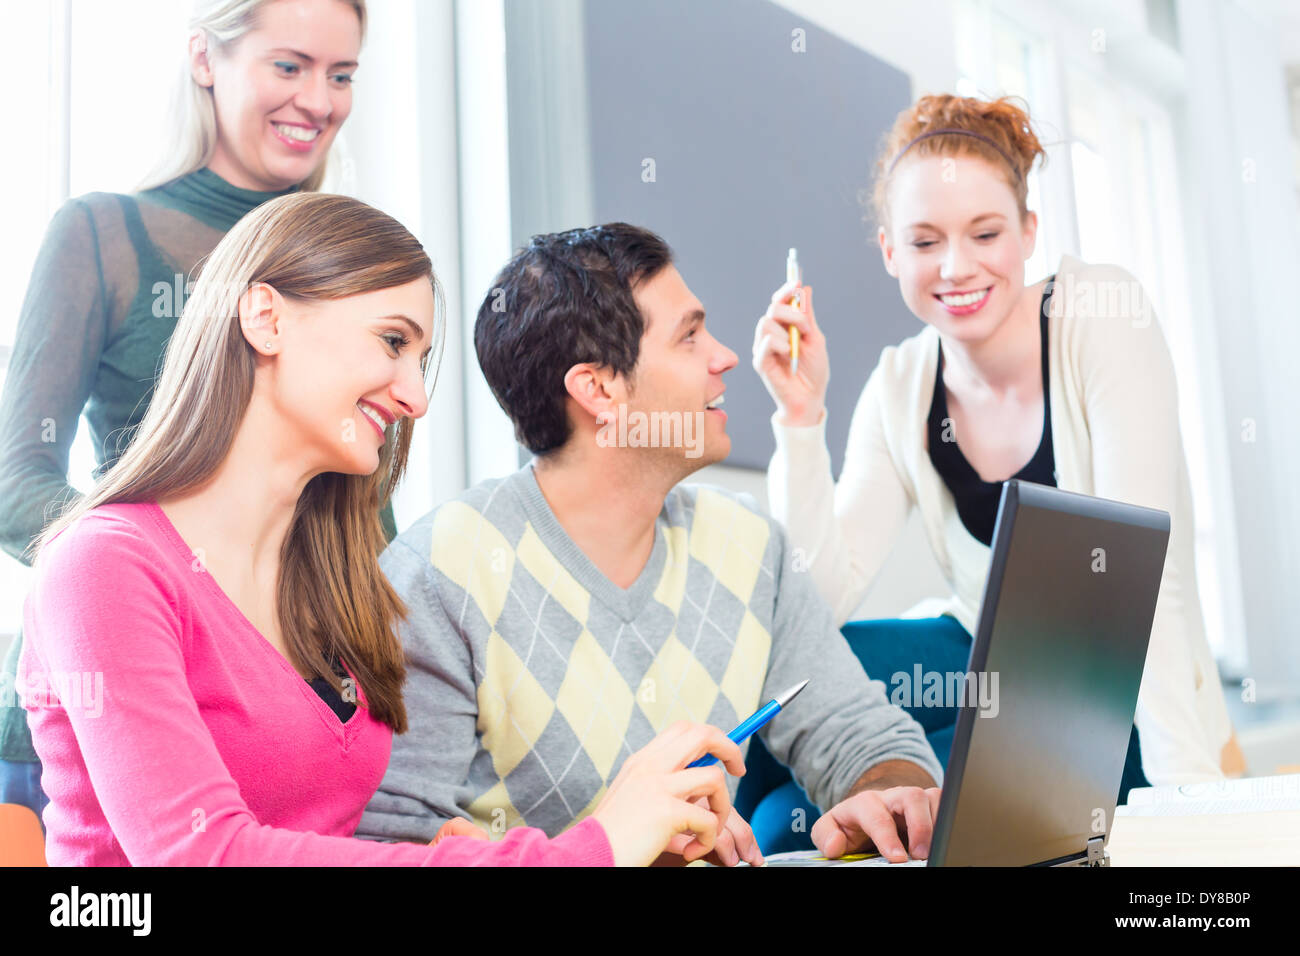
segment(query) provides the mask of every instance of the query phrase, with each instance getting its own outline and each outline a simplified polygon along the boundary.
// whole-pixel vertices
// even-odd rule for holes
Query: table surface
[[[1113,866],[1300,866],[1300,809],[1229,814],[1210,814],[1190,816],[1116,816],[1107,846]]]

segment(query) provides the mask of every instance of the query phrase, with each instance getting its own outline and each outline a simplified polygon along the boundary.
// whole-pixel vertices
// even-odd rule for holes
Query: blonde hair
[[[213,90],[198,84],[193,78],[187,51],[173,90],[166,129],[176,130],[179,142],[169,142],[165,153],[135,189],[141,191],[166,184],[207,166],[211,160],[217,144],[217,128]],[[189,36],[201,31],[206,37],[209,55],[229,48],[258,25],[258,16],[262,7],[273,0],[195,0],[188,26]],[[317,167],[298,187],[303,191],[320,190],[331,157],[327,153]],[[351,6],[358,15],[363,43],[366,29],[366,0],[340,0]]]
[[[329,300],[395,287],[427,276],[435,295],[434,368],[441,358],[445,325],[442,293],[422,245],[395,219],[357,200],[333,194],[296,192],[263,203],[234,225],[210,254],[166,348],[153,398],[125,453],[85,496],[76,500],[36,538],[31,547],[38,561],[40,549],[91,509],[114,503],[156,501],[182,496],[205,485],[227,457],[252,396],[256,357],[239,324],[239,298],[251,285],[265,282],[284,296],[307,301]],[[405,676],[403,652],[393,628],[408,611],[377,564],[385,543],[379,512],[404,472],[414,420],[401,418],[381,448],[379,466],[372,475],[318,474],[307,483],[298,501],[281,553],[277,590],[278,618],[290,662],[303,673],[322,676],[341,692],[343,684],[328,663],[336,653],[362,685],[371,714],[401,734],[407,727],[401,689]]]
[[[1016,197],[1021,219],[1027,214],[1027,177],[1035,161],[1047,155],[1032,128],[1027,110],[1012,97],[1002,97],[993,101],[943,94],[922,96],[913,106],[899,114],[893,126],[885,136],[878,156],[871,203],[877,224],[889,229],[889,190],[898,160],[928,156],[977,156],[1000,168]]]

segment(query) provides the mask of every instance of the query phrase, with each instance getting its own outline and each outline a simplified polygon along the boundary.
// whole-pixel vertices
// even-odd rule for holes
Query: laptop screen
[[[1168,514],[1019,481],[1004,484],[988,577],[968,671],[966,705],[960,709],[933,845],[931,865],[1031,865],[1085,856],[1089,839],[1108,836],[1118,794],[1168,544]]]

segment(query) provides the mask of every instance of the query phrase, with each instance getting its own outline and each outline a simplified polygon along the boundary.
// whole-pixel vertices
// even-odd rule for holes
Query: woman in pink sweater
[[[393,626],[407,611],[377,567],[383,538],[378,509],[402,476],[414,423],[427,409],[425,374],[435,338],[441,347],[437,281],[422,246],[398,222],[354,199],[299,192],[265,203],[238,223],[214,249],[169,343],[153,401],[119,463],[37,540],[36,578],[26,604],[19,685],[42,763],[48,862],[77,865],[232,865],[645,864],[669,848],[692,860],[710,851],[730,807],[720,768],[682,769],[705,752],[719,756],[730,773],[744,773],[738,748],[715,728],[678,724],[630,758],[593,815],[554,839],[523,827],[492,843],[466,821],[451,821],[430,845],[364,842],[350,837],[387,766],[393,733],[406,731],[403,654]]]

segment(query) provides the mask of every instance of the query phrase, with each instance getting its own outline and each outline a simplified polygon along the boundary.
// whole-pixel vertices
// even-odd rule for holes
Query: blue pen
[[[763,726],[807,686],[808,680],[804,681],[771,700],[727,735],[734,743],[739,744]],[[687,765],[688,768],[709,766],[719,761],[716,756],[709,754]]]

